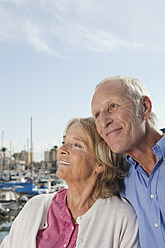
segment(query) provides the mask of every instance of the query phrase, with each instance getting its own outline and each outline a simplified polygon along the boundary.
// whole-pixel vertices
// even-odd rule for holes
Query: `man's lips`
[[[123,128],[116,128],[112,129],[108,131],[105,132],[105,136],[107,136],[113,133],[115,133],[121,130]]]
[[[59,163],[60,165],[69,166],[72,164],[69,162],[60,160]]]

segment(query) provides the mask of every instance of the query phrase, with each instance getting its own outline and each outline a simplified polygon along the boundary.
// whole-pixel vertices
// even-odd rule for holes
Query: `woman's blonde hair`
[[[95,159],[101,164],[104,166],[104,171],[98,175],[97,181],[96,184],[96,194],[98,198],[106,198],[110,197],[114,195],[118,195],[120,191],[120,186],[124,177],[126,174],[125,160],[125,156],[122,154],[116,154],[112,152],[110,148],[97,132],[95,122],[93,117],[88,117],[90,118],[75,118],[70,121],[67,126],[65,131],[66,133],[69,128],[69,127],[75,123],[78,123],[85,132],[88,138],[89,142],[94,154]]]

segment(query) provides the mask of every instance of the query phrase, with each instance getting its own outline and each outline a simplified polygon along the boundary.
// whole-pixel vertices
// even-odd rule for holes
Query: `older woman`
[[[108,248],[134,248],[139,247],[138,230],[138,226],[135,213],[131,206],[124,200],[118,197],[119,187],[119,182],[124,174],[119,170],[118,165],[122,161],[122,157],[112,155],[109,147],[97,133],[93,118],[82,118],[78,119],[73,119],[68,125],[64,136],[63,143],[58,152],[58,156],[59,166],[57,172],[57,176],[63,178],[66,182],[69,188],[60,190],[55,194],[35,196],[27,203],[14,222],[9,235],[7,236],[2,244],[1,248],[46,248],[58,248],[67,247],[72,248],[77,247],[88,248],[95,248],[99,247]]]

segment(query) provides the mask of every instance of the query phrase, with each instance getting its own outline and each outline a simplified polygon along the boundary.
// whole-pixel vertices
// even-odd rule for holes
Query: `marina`
[[[0,245],[1,243],[5,237],[9,232],[14,219],[15,219],[15,218],[18,214],[20,210],[16,210],[8,211],[8,213],[4,215],[4,214],[5,213],[1,214],[1,209],[0,212]]]
[[[61,188],[67,188],[66,183],[61,179],[56,176],[57,164],[57,156],[58,146],[55,145],[50,151],[45,151],[44,156],[44,160],[40,162],[34,162],[33,156],[32,135],[32,116],[30,119],[30,142],[31,146],[29,151],[23,150],[17,153],[11,153],[12,148],[7,156],[7,148],[3,146],[3,141],[4,133],[2,130],[2,147],[0,151],[0,245],[3,240],[10,230],[13,221],[29,199],[37,195],[43,194],[47,194],[52,193],[57,191]]]
[[[56,192],[62,188],[66,188],[68,187],[64,180],[61,179],[56,176],[56,172],[58,167],[58,158],[57,154],[58,150],[58,146],[54,145],[51,149],[44,152],[44,160],[39,162],[35,162],[33,157],[32,132],[32,117],[31,119],[30,138],[31,148],[22,150],[16,153],[13,153],[11,147],[9,153],[7,153],[7,148],[3,146],[3,140],[4,132],[2,132],[2,147],[0,151],[0,245],[8,233],[9,233],[13,222],[19,213],[24,207],[29,200],[33,197],[43,194],[50,194]],[[34,209],[30,208],[30,212],[33,213]],[[21,223],[21,229],[22,227],[22,221]]]
[[[68,188],[65,182],[56,176],[55,172],[50,171],[48,172],[43,170],[36,173],[34,170],[33,174],[33,178],[26,177],[26,172],[24,176],[20,175],[16,172],[12,171],[13,176],[10,177],[10,180],[2,177],[0,184],[0,245],[3,240],[10,230],[13,221],[24,206],[29,199],[37,195],[44,194],[52,193],[59,190],[61,188]]]

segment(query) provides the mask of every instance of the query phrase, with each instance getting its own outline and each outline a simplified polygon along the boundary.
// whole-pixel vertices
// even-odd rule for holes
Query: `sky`
[[[91,116],[91,101],[95,86],[107,76],[122,75],[137,78],[144,83],[150,93],[154,109],[157,114],[159,128],[165,127],[164,102],[165,86],[164,80],[165,68],[165,12],[165,0],[140,0],[136,1],[130,0],[44,0],[0,0],[0,104],[1,108],[0,133],[1,146],[6,147],[8,152],[14,153],[23,150],[29,150],[30,134],[32,130],[32,137],[34,157],[34,161],[40,161],[44,159],[44,151],[51,149],[55,145],[60,146],[65,128],[69,120],[75,117],[86,117]],[[32,129],[31,128],[31,117],[32,119]]]

